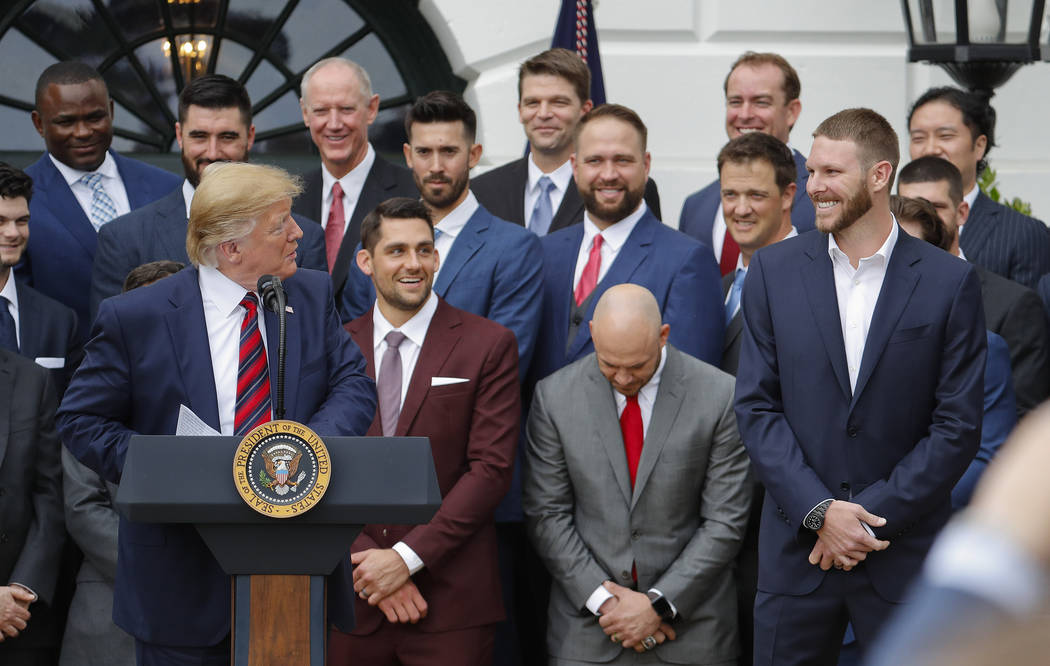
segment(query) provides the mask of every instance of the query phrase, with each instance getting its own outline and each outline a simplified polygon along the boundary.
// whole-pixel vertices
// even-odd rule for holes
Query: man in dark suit
[[[724,331],[724,318],[717,266],[706,246],[660,223],[642,202],[650,159],[646,147],[647,128],[635,112],[623,106],[607,104],[592,109],[577,125],[573,163],[575,178],[587,208],[583,224],[561,230],[543,238],[543,310],[536,350],[529,376],[530,386],[562,367],[594,351],[588,324],[596,302],[610,286],[627,282],[643,285],[655,296],[670,330],[670,341],[676,348],[711,364],[717,364],[721,356]]]
[[[736,391],[736,417],[756,474],[767,489],[761,524],[758,593],[755,608],[755,664],[836,663],[847,623],[851,621],[861,650],[866,650],[917,571],[934,537],[951,514],[950,493],[979,448],[986,341],[978,280],[971,266],[901,231],[889,210],[889,195],[898,158],[898,138],[887,120],[869,109],[846,109],[819,124],[808,161],[808,192],[816,207],[818,233],[807,234],[763,248],[752,257],[742,297],[745,327]]]
[[[34,126],[45,142],[47,152],[25,171],[33,179],[35,192],[30,205],[33,229],[24,260],[15,273],[39,291],[73,309],[78,317],[78,336],[83,342],[90,328],[89,290],[98,230],[112,219],[156,200],[178,187],[179,181],[175,175],[109,150],[113,135],[113,105],[102,77],[91,67],[79,62],[63,62],[47,67],[36,83],[36,109],[31,113]]]
[[[801,111],[799,76],[794,68],[780,55],[773,53],[758,53],[749,51],[740,56],[731,68],[724,84],[726,103],[726,133],[731,140],[749,132],[761,132],[772,135],[785,144],[789,143],[789,134]],[[716,180],[686,199],[679,220],[679,229],[713,248],[723,276],[734,271],[740,250],[728,232],[720,194],[720,181]],[[804,156],[796,150],[792,150],[797,173],[795,195],[791,216],[793,224],[799,234],[814,229],[814,209],[806,193],[807,173]]]
[[[126,277],[132,269],[149,262],[167,260],[187,263],[186,232],[190,207],[203,170],[210,164],[221,161],[247,162],[255,133],[248,93],[240,83],[224,75],[212,74],[193,79],[179,94],[179,119],[175,126],[176,139],[180,147],[185,176],[182,186],[156,202],[118,218],[100,230],[92,273],[90,308],[93,316],[102,300],[120,293]],[[312,220],[293,215],[304,233],[297,251],[297,264],[308,269],[325,270],[324,238],[321,230]]]
[[[496,623],[505,618],[500,596],[493,511],[509,486],[520,421],[520,388],[515,340],[509,329],[449,305],[430,290],[439,262],[428,208],[416,199],[398,198],[386,201],[366,217],[361,228],[363,249],[357,255],[358,266],[373,282],[378,296],[373,310],[345,326],[366,356],[369,375],[377,378],[380,409],[368,433],[375,436],[423,436],[429,438],[444,502],[427,525],[368,525],[352,546],[352,583],[349,562],[343,561],[341,588],[333,582],[332,594],[344,594],[355,607],[356,626],[350,634],[331,632],[328,664],[459,664],[481,666],[491,664]]]
[[[977,178],[987,165],[987,154],[994,146],[995,112],[989,104],[974,94],[950,87],[928,89],[916,102],[908,116],[910,140],[909,147],[911,159],[929,155],[941,157],[955,165],[961,173],[963,197],[970,211],[964,227],[960,228],[960,245],[968,260],[1034,290],[1040,277],[1050,271],[1050,235],[1042,222],[993,201],[979,190]]]
[[[288,300],[285,403],[288,419],[302,422],[320,435],[362,435],[374,416],[375,392],[359,351],[339,325],[327,274],[296,267],[295,248],[302,233],[290,215],[292,199],[300,188],[286,172],[273,167],[230,162],[208,166],[196,191],[190,213],[186,250],[195,265],[152,285],[102,302],[83,363],[68,388],[59,413],[59,427],[71,453],[106,481],[119,482],[129,439],[135,434],[175,434],[182,404],[223,435],[243,435],[271,418],[271,404],[280,387],[269,379],[278,354],[278,318],[272,311],[260,316],[256,284],[261,275],[272,274],[283,279]],[[122,518],[119,530],[119,555],[113,620],[135,638],[138,664],[229,663],[230,582],[192,525],[133,523]]]
[[[373,93],[370,79],[366,71],[357,64],[344,58],[333,57],[319,60],[302,75],[300,103],[303,119],[320,154],[321,168],[305,173],[304,192],[295,202],[293,211],[319,223],[324,232],[326,267],[331,274],[338,304],[360,239],[360,226],[363,217],[382,201],[397,196],[417,197],[418,193],[408,170],[390,163],[378,155],[368,140],[368,128],[374,121],[378,112],[379,96]]]
[[[496,216],[526,227],[538,236],[581,222],[584,214],[584,204],[574,179],[570,157],[573,151],[573,137],[577,121],[594,106],[590,98],[591,78],[589,67],[576,53],[562,48],[552,48],[526,60],[518,69],[518,114],[528,140],[528,155],[491,170],[473,179],[472,189],[480,202]],[[646,181],[645,201],[658,220],[662,217],[656,183],[650,178]]]
[[[626,283],[609,288],[598,302],[590,325],[597,351],[545,379],[538,385],[529,418],[525,503],[530,536],[552,575],[548,645],[552,664],[735,663],[738,653],[732,561],[743,535],[750,501],[749,463],[738,434],[732,409],[733,383],[730,376],[667,345],[668,331],[655,298],[643,287]],[[637,653],[655,649],[656,662]]]
[[[981,287],[981,295],[987,329],[1002,337],[1009,347],[1018,419],[1050,396],[1050,334],[1040,298],[1034,290],[999,275],[974,262]],[[901,196],[924,199],[934,206],[943,224],[945,238],[942,247],[956,256],[970,260],[970,255],[960,248],[960,232],[969,226],[972,214],[964,197],[963,181],[959,171],[951,162],[937,156],[922,156],[900,169],[898,192]]]

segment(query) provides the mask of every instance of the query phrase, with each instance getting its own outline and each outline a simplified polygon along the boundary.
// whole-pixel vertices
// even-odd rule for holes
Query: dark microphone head
[[[267,274],[260,277],[257,283],[257,288],[261,299],[265,307],[275,313],[279,313],[280,307],[279,301],[283,299],[283,285],[279,277]]]

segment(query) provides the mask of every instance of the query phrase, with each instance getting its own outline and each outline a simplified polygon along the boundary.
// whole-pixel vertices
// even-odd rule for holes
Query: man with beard
[[[373,282],[377,295],[373,309],[345,326],[366,357],[369,375],[376,378],[380,409],[367,434],[375,436],[420,436],[429,438],[444,502],[426,525],[368,525],[353,544],[349,561],[344,560],[329,588],[340,604],[355,604],[356,625],[349,634],[334,629],[330,634],[328,665],[460,664],[478,666],[491,664],[496,623],[504,618],[499,584],[493,511],[509,487],[520,423],[520,398],[516,344],[511,332],[502,326],[452,306],[431,291],[440,264],[428,207],[414,199],[396,198],[384,202],[363,220],[357,266]],[[336,626],[346,628],[339,617],[333,617]]]
[[[583,223],[544,236],[543,312],[537,346],[529,378],[530,386],[562,367],[594,351],[589,325],[597,299],[612,285],[631,282],[646,287],[656,298],[665,322],[670,325],[670,341],[676,348],[715,366],[721,357],[724,328],[724,315],[717,264],[708,249],[699,242],[662,224],[642,201],[651,157],[646,150],[647,128],[635,112],[620,105],[608,104],[595,107],[580,120],[574,137],[573,174],[586,208]]]
[[[186,248],[187,219],[194,194],[204,168],[213,163],[222,161],[245,162],[254,141],[255,130],[251,115],[251,102],[243,86],[225,75],[212,74],[195,79],[181,92],[175,129],[186,178],[181,187],[150,205],[118,218],[100,230],[92,274],[90,309],[93,318],[102,300],[120,293],[128,272],[144,263],[167,260],[189,263]],[[323,232],[317,224],[293,214],[303,233],[297,254],[297,264],[307,268],[326,270]]]
[[[751,260],[741,299],[745,324],[736,391],[736,417],[757,476],[766,489],[761,526],[754,655],[756,664],[836,663],[846,624],[851,621],[861,650],[867,650],[891,610],[900,602],[935,536],[951,514],[950,493],[979,448],[986,342],[979,284],[973,267],[901,231],[890,211],[889,198],[898,159],[898,138],[886,119],[869,109],[846,109],[818,125],[807,165],[807,190],[815,206],[818,234],[805,234],[758,250]]]

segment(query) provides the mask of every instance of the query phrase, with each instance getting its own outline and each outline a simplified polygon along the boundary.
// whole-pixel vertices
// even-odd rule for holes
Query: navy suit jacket
[[[991,271],[1035,290],[1041,276],[1050,272],[1050,234],[1043,223],[996,202],[979,192],[959,237],[960,245],[967,259]]]
[[[181,186],[165,197],[116,219],[105,225],[98,232],[98,243],[92,269],[90,301],[90,310],[92,317],[97,314],[100,301],[120,293],[127,274],[133,269],[145,263],[162,260],[190,263],[186,250],[187,222],[184,194]],[[302,229],[303,235],[298,244],[296,262],[299,266],[327,272],[323,231],[317,223],[293,213],[293,217]]]
[[[594,351],[589,325],[596,303],[609,287],[625,283],[639,284],[653,293],[660,307],[664,322],[670,325],[670,341],[676,348],[717,367],[721,356],[724,331],[724,313],[718,268],[708,247],[664,225],[651,212],[646,211],[628,237],[605,276],[596,286],[590,303],[571,345],[567,339],[570,323],[574,271],[584,232],[583,225],[574,225],[542,238],[543,256],[543,305],[541,325],[529,380],[530,386],[563,367]]]
[[[539,238],[523,228],[495,217],[481,205],[457,236],[447,257],[441,257],[440,268],[432,289],[450,305],[496,322],[511,330],[517,339],[519,355],[519,377],[524,378],[532,358],[540,319],[541,270],[543,262]],[[343,318],[356,319],[369,311],[376,298],[372,279],[363,274],[354,261],[343,296]]]
[[[711,246],[715,215],[721,202],[720,181],[717,179],[705,187],[689,196],[684,202],[679,221],[679,230]],[[800,234],[815,229],[815,211],[806,190],[808,175],[805,156],[793,149],[793,154],[798,175],[796,182],[797,188],[791,213],[792,223]]]
[[[134,434],[174,435],[181,403],[187,406],[213,429],[220,426],[207,332],[197,270],[190,266],[174,276],[102,302],[82,364],[69,385],[57,418],[64,442],[80,461],[112,483],[120,480],[129,438]],[[115,584],[114,621],[141,641],[175,646],[207,646],[221,641],[230,631],[230,582],[194,528],[189,525],[134,523],[122,518],[119,533],[119,566]],[[374,383],[366,374],[363,355],[340,325],[332,299],[330,278],[324,273],[303,269],[283,282],[293,311],[287,318],[286,375],[288,382],[285,398],[287,418],[304,423],[320,435],[362,435],[368,430],[376,407]],[[278,322],[275,313],[265,311],[269,368],[277,368]],[[270,382],[276,400],[277,381]]]
[[[78,316],[78,337],[85,341],[91,324],[89,313],[89,292],[93,260],[97,243],[97,233],[62,175],[45,152],[39,160],[24,170],[33,180],[33,195],[30,203],[31,231],[25,256],[16,270],[20,278],[41,292],[73,309]],[[182,178],[160,168],[123,156],[111,150],[126,191],[131,209],[135,210],[162,197],[180,186]]]
[[[51,382],[60,397],[82,356],[82,349],[77,332],[77,316],[71,309],[31,288],[21,283],[16,283],[19,308],[20,355],[35,360],[43,358],[64,359],[62,367],[50,368]]]
[[[899,237],[892,253],[865,343],[855,390],[851,391],[827,234],[809,233],[762,248],[752,256],[742,298],[745,327],[737,378],[736,410],[739,427],[757,476],[767,489],[761,522],[758,590],[777,594],[802,595],[817,589],[826,572],[806,561],[817,535],[801,526],[804,518],[819,503],[829,498],[852,501],[888,521],[874,533],[892,544],[884,551],[869,553],[864,565],[877,593],[888,601],[900,601],[910,577],[917,572],[932,540],[951,514],[950,492],[976,454],[980,441],[986,337],[978,280],[972,266],[898,229]]]

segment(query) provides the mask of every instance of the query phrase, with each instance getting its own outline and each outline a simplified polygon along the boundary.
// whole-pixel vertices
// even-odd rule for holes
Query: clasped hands
[[[638,652],[645,652],[647,648],[643,645],[643,641],[651,635],[658,644],[677,638],[674,629],[668,624],[653,610],[651,601],[645,593],[637,592],[610,581],[606,581],[602,584],[613,596],[606,600],[600,608],[599,623],[605,633],[615,642],[620,642],[624,648],[632,648]]]
[[[416,623],[427,615],[427,603],[411,579],[409,570],[401,556],[394,549],[369,549],[351,554],[351,562],[354,566],[353,571],[353,583],[355,592],[372,606],[377,606],[391,623]]]
[[[829,506],[826,512],[823,526],[817,532],[818,538],[808,558],[809,564],[818,565],[823,570],[827,571],[833,566],[844,571],[849,571],[866,558],[868,552],[885,550],[890,542],[886,540],[880,540],[868,533],[861,522],[873,527],[883,527],[886,523],[886,519],[870,513],[861,505],[850,502],[835,500]]]
[[[37,598],[26,589],[15,585],[9,586],[0,586],[0,643],[7,638],[14,638],[24,631],[31,616],[28,606]]]

